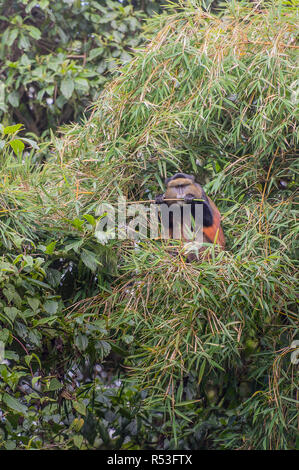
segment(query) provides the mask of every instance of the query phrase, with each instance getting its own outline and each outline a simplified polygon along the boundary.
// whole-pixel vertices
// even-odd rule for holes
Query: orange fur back
[[[212,200],[208,197],[209,203],[213,210],[213,216],[214,222],[212,226],[207,227],[203,227],[203,232],[204,234],[208,239],[211,243],[215,243],[221,246],[222,249],[225,249],[225,240],[223,232],[221,225],[221,217],[220,213],[218,209]]]

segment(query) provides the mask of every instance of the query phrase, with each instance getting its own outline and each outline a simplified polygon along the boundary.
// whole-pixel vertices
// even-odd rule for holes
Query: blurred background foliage
[[[1,2],[5,13],[1,17],[2,103],[0,194],[1,259],[0,264],[0,340],[5,346],[5,358],[0,365],[0,446],[7,449],[293,449],[298,448],[298,366],[290,359],[298,356],[292,342],[298,338],[297,291],[297,213],[295,204],[298,168],[298,124],[297,32],[298,12],[294,1],[213,3],[213,12],[197,1],[173,3],[164,8],[156,2],[38,2]],[[217,255],[211,246],[211,259],[186,264],[182,246],[177,243],[177,258],[159,240],[111,240],[104,244],[98,234],[98,206],[103,200],[115,204],[120,194],[132,201],[152,199],[163,187],[163,178],[178,170],[194,173],[217,204],[222,214],[228,250]],[[60,137],[52,132],[50,140],[45,139],[50,130],[61,124]],[[92,103],[88,116],[81,116],[86,104]],[[142,25],[143,17],[159,12]]]
[[[155,14],[162,13],[164,0],[155,1],[151,0],[122,1],[102,0],[85,1],[79,0],[61,0],[60,2],[20,0],[0,0],[0,119],[3,124],[22,123],[27,131],[39,136],[49,136],[49,130],[68,122],[79,120],[88,107],[98,96],[103,86],[110,77],[113,70],[131,60],[134,50],[144,42],[143,25],[145,20]],[[218,8],[220,1],[203,0],[202,6]]]
[[[132,2],[106,1],[99,1],[63,0],[59,2],[20,0],[7,1],[0,0],[0,70],[0,101],[1,121],[10,125],[12,120],[23,123],[28,132],[32,132],[38,136],[49,133],[49,128],[53,129],[62,124],[79,119],[87,106],[99,95],[104,83],[110,78],[110,72],[118,66],[129,61],[135,48],[142,43],[142,24],[145,18],[161,10],[161,2],[146,0]]]

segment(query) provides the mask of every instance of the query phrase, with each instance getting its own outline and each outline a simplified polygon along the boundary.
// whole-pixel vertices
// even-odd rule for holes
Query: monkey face
[[[188,196],[194,196],[192,197],[194,198],[206,200],[205,194],[202,188],[199,184],[195,182],[195,179],[193,175],[187,175],[182,173],[178,173],[173,176],[165,180],[167,187],[165,195],[165,199],[167,197],[175,199],[184,199]],[[179,201],[182,202],[192,203],[190,197],[189,200],[183,201]]]
[[[182,173],[178,173],[167,179],[166,178],[165,183],[167,187],[165,193],[156,196],[155,200],[157,204],[163,204],[164,202],[170,206],[175,203],[180,205],[187,204],[191,204],[191,215],[195,221],[196,207],[197,204],[201,204],[203,209],[202,216],[202,222],[204,241],[208,243],[218,243],[224,250],[225,246],[225,241],[222,229],[220,224],[221,218],[220,213],[213,201],[206,195],[202,187],[195,180],[195,176]],[[170,212],[170,228],[173,229],[173,224],[172,215]]]
[[[175,199],[184,199],[186,195],[190,194],[192,191],[192,181],[186,178],[186,179],[181,178],[179,179],[173,180],[168,183],[166,192],[169,193],[170,198],[172,197]],[[178,203],[182,203],[185,201],[178,201]]]
[[[212,225],[213,221],[213,216],[212,211],[209,200],[206,195],[203,189],[199,184],[195,182],[195,178],[193,175],[189,175],[182,173],[178,173],[173,176],[166,179],[167,188],[164,197],[169,200],[172,200],[181,206],[185,203],[192,204],[192,214],[194,217],[194,204],[203,204],[203,225],[208,226]],[[172,204],[169,201],[168,204]],[[179,200],[176,202],[177,198]]]
[[[193,175],[187,175],[182,173],[178,173],[173,176],[164,180],[167,187],[165,195],[165,198],[177,200],[175,199],[182,199],[182,201],[177,201],[178,204],[181,205],[184,203],[184,198],[188,195],[193,195],[193,197],[201,197],[202,193],[200,185],[195,183],[195,179]],[[196,188],[196,193],[194,192]]]

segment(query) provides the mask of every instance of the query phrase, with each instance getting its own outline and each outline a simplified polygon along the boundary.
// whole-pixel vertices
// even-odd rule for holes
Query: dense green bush
[[[27,130],[39,136],[43,132],[49,133],[49,129],[70,121],[77,120],[96,97],[110,75],[110,71],[117,66],[131,60],[133,50],[142,42],[141,28],[143,19],[160,8],[160,2],[150,0],[141,2],[97,1],[83,2],[79,0],[58,2],[18,0],[0,0],[0,64],[1,68],[0,85],[0,119],[7,124],[12,124],[12,118],[17,122],[22,122]]]
[[[298,230],[294,201],[296,187],[298,134],[296,116],[298,105],[295,40],[297,12],[290,2],[265,3],[260,9],[248,2],[231,2],[220,17],[206,13],[194,2],[155,18],[148,25],[148,33],[153,38],[103,91],[88,122],[65,128],[63,139],[53,138],[53,160],[36,169],[27,155],[23,166],[8,156],[10,141],[18,137],[4,138],[4,165],[1,180],[4,211],[1,218],[2,242],[2,262],[1,327],[8,362],[1,365],[2,444],[9,448],[118,448],[239,449],[296,449],[298,402],[297,367],[291,360],[292,344],[299,329],[296,308],[296,235]],[[121,193],[132,201],[152,199],[162,189],[162,178],[178,170],[195,173],[221,211],[228,249],[218,255],[211,246],[211,259],[186,264],[182,247],[178,243],[178,256],[173,256],[159,240],[112,240],[102,245],[96,237],[98,203],[106,201],[114,204]],[[72,376],[79,367],[84,376],[76,379]],[[32,390],[21,388],[23,380]]]

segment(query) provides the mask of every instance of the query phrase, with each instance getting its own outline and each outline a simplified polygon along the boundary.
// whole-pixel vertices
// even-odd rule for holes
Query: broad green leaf
[[[103,47],[97,47],[99,48],[92,49],[89,53],[89,60],[93,60],[94,59],[103,53],[104,49]]]
[[[57,315],[52,315],[52,316],[39,319],[40,320],[32,320],[32,323],[34,327],[41,325],[47,324],[51,326],[57,319],[58,318]]]
[[[75,344],[81,352],[85,351],[88,345],[88,338],[87,336],[80,333],[78,333],[75,337]]]
[[[41,37],[41,31],[36,27],[32,25],[28,26],[27,27],[27,28],[31,37],[37,40],[39,40]]]
[[[19,33],[19,30],[15,28],[16,29],[12,29],[9,34],[8,38],[6,42],[6,44],[8,47],[12,46],[12,45],[17,37]]]
[[[93,272],[95,272],[98,267],[100,263],[96,260],[95,255],[95,254],[85,249],[83,249],[81,253],[81,259],[86,266]]]
[[[83,78],[76,78],[75,81],[75,88],[80,91],[87,93],[89,89],[89,83],[87,79]]]
[[[20,312],[17,308],[13,307],[6,307],[5,306],[4,311],[7,316],[11,321],[12,322],[14,322],[15,318],[17,317]]]
[[[49,300],[44,303],[44,309],[51,315],[55,314],[57,312],[58,306],[58,302],[57,302],[53,300]]]
[[[27,299],[30,306],[34,311],[38,309],[40,303],[39,299],[35,298],[32,298],[28,297]]]
[[[19,361],[19,355],[14,351],[9,350],[5,350],[5,354],[4,355],[5,359],[9,360],[18,361]]]
[[[63,389],[63,385],[58,379],[54,378],[50,381],[48,388],[49,391],[56,391],[61,389],[62,387]]]
[[[73,406],[78,413],[80,413],[80,414],[85,416],[86,414],[86,405],[81,401],[74,401],[73,404]]]
[[[18,400],[12,396],[7,393],[4,393],[3,398],[3,402],[11,409],[23,415],[27,415],[27,407]]]
[[[98,340],[96,344],[96,349],[100,349],[102,356],[102,357],[106,357],[110,352],[111,350],[111,346],[108,342],[103,340]]]
[[[80,449],[83,442],[84,436],[82,435],[74,435],[73,438],[74,445],[79,449]]]
[[[5,328],[1,328],[0,331],[0,341],[4,343],[6,343],[8,339],[10,336],[10,332],[9,330]]]
[[[9,142],[9,143],[13,150],[16,155],[17,155],[23,151],[25,146],[23,142],[19,139],[14,139]]]
[[[91,215],[89,214],[85,214],[83,217],[93,226],[97,225],[96,224],[95,218]]]
[[[60,89],[65,98],[68,99],[72,96],[74,89],[74,83],[73,79],[69,76],[67,76],[62,80]]]
[[[16,449],[16,441],[12,440],[6,440],[5,443],[5,449],[8,450],[12,450]]]
[[[66,245],[65,247],[65,251],[67,252],[71,250],[73,250],[77,253],[78,253],[80,246],[84,243],[84,239],[80,239],[78,240],[73,242]]]
[[[48,254],[52,254],[54,252],[56,245],[56,243],[58,242],[54,241],[50,243],[46,246],[46,248],[45,253]]]
[[[3,129],[3,134],[6,135],[10,135],[15,133],[22,128],[22,124],[15,124],[17,125],[8,126]]]
[[[19,93],[16,91],[12,91],[7,97],[8,100],[10,104],[14,107],[18,107],[20,102],[19,99]]]

